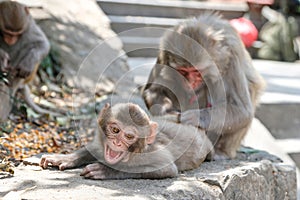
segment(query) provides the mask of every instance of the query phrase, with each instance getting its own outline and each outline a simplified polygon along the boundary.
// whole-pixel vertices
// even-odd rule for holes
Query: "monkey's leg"
[[[38,71],[39,65],[41,63],[37,63],[34,68],[34,69],[30,75],[24,80],[24,84],[23,88],[21,88],[23,94],[25,98],[26,103],[36,112],[40,114],[49,114],[53,116],[61,116],[62,114],[50,111],[42,108],[35,104],[30,97],[30,93],[31,93],[29,88],[28,83],[33,80],[36,75],[37,71]]]
[[[169,178],[176,177],[178,173],[177,167],[176,167],[174,163],[173,163],[169,166],[157,170],[153,172],[139,173],[129,173],[124,171],[120,171],[109,167],[101,163],[94,163],[86,166],[83,170],[80,175],[85,177],[86,178],[98,180],[97,179],[103,180],[108,179],[129,179],[127,178],[134,179],[144,178],[147,179],[154,179]]]
[[[20,89],[22,94],[24,95],[25,101],[34,111],[40,114],[49,114],[53,116],[62,116],[62,113],[54,112],[44,109],[35,104],[31,98],[30,99],[30,94],[31,92],[29,87],[28,84],[35,76],[39,66],[39,64],[37,64],[34,69],[33,71],[28,77],[24,79],[22,78],[16,77],[13,75],[12,74],[9,78],[10,87],[11,91],[10,96],[13,97],[14,97],[16,92]]]
[[[40,114],[49,114],[53,116],[62,116],[62,114],[60,113],[54,112],[44,109],[40,107],[36,104],[33,101],[30,96],[30,92],[31,93],[28,85],[26,83],[23,87],[22,89],[21,87],[21,92],[23,93],[25,100],[26,103],[36,112]]]
[[[27,77],[25,78],[24,83],[25,84],[26,84],[32,81],[36,75],[38,70],[39,66],[40,63],[37,63],[34,68],[34,69],[31,74]]]
[[[10,112],[12,108],[12,104],[10,96],[10,90],[8,86],[4,83],[0,83],[0,98],[1,102],[0,107],[0,122],[2,122],[6,121]]]
[[[220,138],[215,147],[215,152],[214,159],[217,160],[224,159],[233,158],[236,156],[236,152],[240,146],[241,144],[242,139],[244,138],[246,134],[249,129],[250,124],[243,128],[233,133],[224,133]]]

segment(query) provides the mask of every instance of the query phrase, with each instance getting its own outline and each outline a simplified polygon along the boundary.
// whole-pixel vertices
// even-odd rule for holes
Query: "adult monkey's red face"
[[[23,32],[24,31],[16,32],[12,32],[7,30],[3,30],[5,31],[2,31],[3,39],[7,45],[8,44],[10,46],[14,45],[16,43]]]
[[[203,78],[199,70],[192,66],[188,67],[184,66],[181,66],[176,68],[176,70],[184,77],[188,84],[188,86],[194,90],[198,89],[203,83]]]

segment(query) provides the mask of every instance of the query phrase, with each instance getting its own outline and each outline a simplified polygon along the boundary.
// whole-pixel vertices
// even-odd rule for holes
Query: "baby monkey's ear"
[[[105,104],[105,105],[101,110],[98,117],[98,123],[101,125],[105,122],[102,120],[107,119],[110,117],[111,113],[111,105],[108,103]]]
[[[151,144],[155,142],[156,137],[157,133],[157,129],[158,125],[156,122],[150,121],[150,132],[146,139],[147,144]]]

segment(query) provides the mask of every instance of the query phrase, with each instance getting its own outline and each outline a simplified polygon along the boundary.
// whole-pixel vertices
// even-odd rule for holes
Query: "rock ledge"
[[[55,199],[161,199],[247,199],[254,199],[258,200],[275,199],[296,199],[296,171],[294,167],[284,164],[276,157],[265,152],[244,148],[244,152],[238,154],[238,158],[234,160],[223,161],[205,162],[197,169],[180,174],[177,178],[158,180],[149,180],[143,179],[131,180],[115,180],[97,181],[84,179],[78,175],[81,169],[67,170],[62,172],[57,170],[40,170],[39,167],[27,166],[22,165],[16,168],[14,177],[2,179],[0,179],[0,196],[6,195],[11,191],[20,191],[14,194],[20,195],[20,199]]]

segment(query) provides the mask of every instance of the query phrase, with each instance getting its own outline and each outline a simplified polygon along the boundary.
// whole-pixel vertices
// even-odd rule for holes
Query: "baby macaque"
[[[213,147],[210,141],[207,137],[204,132],[192,126],[175,123],[176,119],[172,119],[166,116],[167,120],[163,117],[150,120],[149,116],[137,104],[127,103],[119,103],[112,107],[107,103],[99,114],[98,123],[99,127],[94,139],[91,143],[75,152],[67,155],[61,154],[45,155],[41,158],[40,165],[44,168],[51,166],[58,166],[60,170],[77,167],[89,163],[80,174],[86,178],[95,179],[115,179],[138,178],[146,178],[155,179],[171,177],[175,177],[179,171],[189,170],[197,168],[205,159],[207,155]]]
[[[228,21],[213,13],[205,13],[197,18],[189,19],[175,26],[173,30],[168,30],[162,38],[157,61],[151,72],[147,83],[143,91],[143,97],[148,108],[153,116],[157,115],[174,114],[179,116],[179,123],[188,124],[204,129],[214,145],[215,153],[214,159],[221,159],[234,158],[243,138],[247,132],[254,116],[255,110],[259,100],[259,97],[264,87],[264,81],[252,65],[252,61],[239,36]]]

